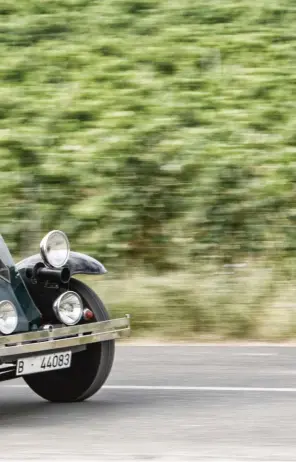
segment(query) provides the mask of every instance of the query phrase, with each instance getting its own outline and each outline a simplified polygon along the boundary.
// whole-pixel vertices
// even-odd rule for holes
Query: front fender
[[[107,271],[103,264],[91,257],[85,254],[80,253],[71,251],[67,266],[69,267],[72,275],[77,274],[100,275],[107,273]],[[16,264],[17,271],[20,271],[25,269],[34,267],[37,263],[42,261],[40,254],[36,254],[29,257]]]

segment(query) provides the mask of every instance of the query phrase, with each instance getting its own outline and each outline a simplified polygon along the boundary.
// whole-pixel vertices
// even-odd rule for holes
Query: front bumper
[[[130,332],[130,318],[128,314],[123,318],[115,319],[68,327],[57,327],[50,330],[41,330],[0,337],[0,361],[6,357],[17,356],[25,354],[33,354],[37,352],[50,351],[57,350],[90,344],[104,341],[117,339],[123,337],[129,336]]]

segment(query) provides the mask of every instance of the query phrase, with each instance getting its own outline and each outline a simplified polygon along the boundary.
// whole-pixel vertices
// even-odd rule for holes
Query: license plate
[[[16,375],[18,376],[35,373],[45,372],[55,370],[63,369],[71,367],[72,351],[65,351],[67,352],[56,353],[44,355],[36,356],[17,360]]]

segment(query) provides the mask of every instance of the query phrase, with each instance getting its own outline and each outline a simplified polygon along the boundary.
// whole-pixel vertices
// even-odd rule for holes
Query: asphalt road
[[[80,461],[165,462],[204,461],[209,462],[296,461],[296,347],[270,346],[124,346],[117,347],[117,354],[112,373],[105,387],[91,399],[83,403],[62,405],[47,403],[39,398],[20,380],[0,384],[0,461]]]

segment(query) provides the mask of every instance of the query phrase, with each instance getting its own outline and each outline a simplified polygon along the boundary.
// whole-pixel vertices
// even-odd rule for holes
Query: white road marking
[[[276,462],[294,462],[292,458],[286,459],[250,459],[232,458],[218,458],[215,456],[199,456],[196,454],[175,454],[171,455],[163,454],[159,457],[154,454],[146,453],[138,457],[133,454],[119,453],[121,454],[113,453],[104,454],[101,458],[102,461],[123,462],[143,462],[143,460],[152,460],[155,462],[251,462],[251,460],[256,460],[256,462],[265,462],[269,461]],[[46,462],[52,462],[56,461],[63,462],[93,462],[99,460],[95,458],[90,458],[75,456],[70,458],[66,455],[62,454],[60,459],[55,458],[44,459],[42,455],[32,458],[28,458],[24,455],[20,458],[14,459],[8,458],[2,459],[1,457],[0,461],[5,462],[35,462],[39,461]]]
[[[264,356],[262,357],[269,356],[278,356],[278,353],[233,353],[232,356],[246,356],[257,357]]]
[[[139,390],[152,391],[202,391],[219,392],[223,391],[228,392],[260,392],[283,393],[296,393],[296,387],[281,387],[283,388],[275,387],[246,387],[224,386],[170,386],[162,385],[158,386],[140,385],[105,385],[102,390],[106,389],[115,390],[128,390],[135,391]],[[27,384],[11,385],[1,385],[1,387],[8,388],[25,388],[29,389]]]
[[[285,392],[296,393],[296,388],[282,388],[260,387],[238,387],[216,386],[167,386],[129,385],[111,385],[103,387],[108,389],[121,390],[144,390],[151,391],[155,390],[160,391],[228,391],[233,392],[237,391],[264,392]]]
[[[160,341],[148,341],[141,340],[137,341],[135,340],[131,341],[123,340],[117,343],[117,347],[121,348],[130,347],[136,348],[143,347],[164,347],[168,348],[173,347],[199,347],[208,348],[206,347],[215,348],[245,348],[249,349],[254,348],[296,348],[296,342],[294,341],[277,343],[267,342],[251,342],[253,341],[245,342],[231,342],[227,341],[215,342],[182,342],[172,343]]]

